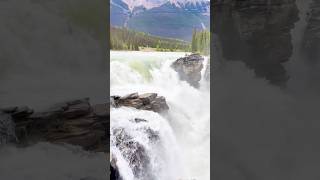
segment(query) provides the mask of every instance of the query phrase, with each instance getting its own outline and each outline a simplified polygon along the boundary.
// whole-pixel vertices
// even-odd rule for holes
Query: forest
[[[191,46],[191,51],[195,53],[199,53],[205,55],[209,55],[210,53],[210,32],[206,30],[201,30],[199,31],[195,29],[196,30],[193,30]]]
[[[190,43],[185,41],[175,39],[165,38],[154,36],[151,35],[143,32],[140,32],[125,28],[121,27],[111,27],[110,30],[110,45],[112,50],[140,50],[141,47],[153,48],[157,50],[158,51],[190,51],[191,49]]]
[[[175,39],[166,38],[155,36],[142,32],[136,31],[122,27],[110,27],[110,46],[112,50],[129,50],[138,51],[144,48],[151,48],[157,51],[180,51],[198,53],[205,55],[209,55],[210,51],[210,32],[206,30],[200,30],[194,29],[192,33],[192,43],[186,41]]]

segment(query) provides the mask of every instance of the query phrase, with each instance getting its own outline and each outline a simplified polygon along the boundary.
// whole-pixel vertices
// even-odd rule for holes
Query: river
[[[180,80],[177,73],[170,66],[174,60],[185,56],[185,52],[145,52],[111,51],[110,78],[110,95],[124,95],[135,92],[141,93],[152,92],[165,97],[169,108],[168,114],[160,114],[148,111],[122,107],[123,108],[112,108],[110,114],[110,129],[111,135],[110,139],[111,153],[116,157],[120,175],[126,180],[143,180],[151,178],[158,180],[176,180],[180,179],[187,180],[210,180],[210,101],[209,82],[202,79],[198,89],[191,86],[186,82]],[[115,143],[115,136],[111,133],[118,128],[123,128],[135,141],[140,143],[146,151],[147,155],[150,160],[150,166],[144,169],[142,174],[138,175],[135,174],[133,165],[125,158],[126,156],[123,150],[119,150]],[[160,140],[157,142],[149,141],[145,129],[150,129],[158,133]],[[139,118],[147,120],[147,122],[141,123],[136,123],[129,120],[135,118]],[[205,57],[204,65],[209,58]],[[204,76],[205,68],[203,68],[202,77]]]

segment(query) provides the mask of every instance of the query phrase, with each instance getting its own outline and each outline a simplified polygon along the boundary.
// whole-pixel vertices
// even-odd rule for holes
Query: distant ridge
[[[111,18],[111,25],[115,26],[126,27],[139,31],[145,32],[154,35],[164,37],[180,39],[190,41],[192,36],[192,29],[210,29],[210,0],[110,0],[111,10],[110,14]]]

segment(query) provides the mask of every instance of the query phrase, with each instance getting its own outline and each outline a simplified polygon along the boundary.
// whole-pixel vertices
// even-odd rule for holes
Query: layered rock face
[[[218,35],[220,39],[224,57],[228,60],[240,60],[246,63],[246,65],[254,70],[257,76],[263,77],[267,79],[272,83],[282,85],[287,81],[288,77],[284,68],[283,63],[289,60],[292,52],[292,48],[290,31],[294,27],[294,23],[298,20],[298,10],[294,0],[213,0],[213,6],[212,17],[214,33]]]
[[[319,35],[320,27],[320,1],[314,0],[310,5],[310,13],[308,13],[307,24],[306,30],[304,34],[303,43],[303,51],[307,58],[309,63],[312,64],[319,62],[320,54],[319,50],[320,46],[320,33]]]
[[[111,153],[110,155],[110,179],[113,180],[122,180],[122,178],[121,178],[119,170],[117,166],[117,160]]]
[[[0,113],[0,145],[6,144],[9,143],[16,142],[17,138],[16,140],[15,129],[15,125],[13,121],[11,116],[5,113],[1,112]]]
[[[155,93],[147,93],[143,94],[133,93],[122,97],[118,96],[111,96],[111,106],[116,107],[124,106],[131,107],[142,110],[148,110],[156,112],[162,112],[168,110],[169,108],[164,97],[163,96],[159,96]]]
[[[42,141],[46,141],[59,144],[63,143],[81,146],[86,150],[89,150],[103,152],[108,152],[109,134],[109,113],[106,104],[91,105],[88,98],[84,99],[76,100],[59,104],[45,111],[37,112],[27,107],[13,107],[0,109],[1,115],[1,123],[5,120],[14,125],[16,138],[19,145],[28,145]],[[13,135],[8,132],[12,132],[12,127],[7,125],[6,124],[7,129],[5,132],[9,138],[6,139],[12,139]]]
[[[155,178],[150,171],[151,165],[151,161],[147,151],[146,147],[138,141],[133,137],[128,132],[125,127],[118,127],[116,128],[112,128],[110,136],[111,136],[111,143],[115,145],[121,153],[123,157],[128,163],[132,171],[135,178],[145,180],[153,179]],[[110,96],[111,108],[127,107],[131,107],[136,109],[143,110],[151,111],[159,113],[165,113],[169,108],[164,97],[154,93],[148,93],[140,94],[136,93],[132,93],[124,96]],[[160,141],[159,132],[155,130],[148,126],[149,119],[134,118],[128,120],[134,124],[144,124],[144,126],[140,127],[139,132],[147,136],[147,141],[154,144]],[[110,159],[111,179],[118,180],[124,179],[120,175],[116,157],[111,152]]]
[[[191,55],[181,58],[177,59],[171,66],[174,70],[178,72],[180,79],[186,81],[191,85],[197,88],[198,86],[199,88],[199,82],[201,79],[201,71],[203,67],[203,64],[204,58],[202,57],[198,54],[191,54]]]
[[[134,176],[137,178],[145,180],[154,179],[153,175],[148,173],[150,168],[151,168],[151,162],[147,152],[147,149],[140,143],[133,138],[126,132],[124,128],[117,128],[119,129],[114,129],[112,133],[116,137],[115,140],[116,145],[119,149],[121,152],[123,156],[129,163],[129,165],[132,169]],[[145,132],[149,134],[149,140],[153,142],[154,144],[160,138],[157,133],[150,129],[146,129]],[[112,169],[114,169],[116,173],[117,171],[117,166],[114,164],[112,164],[113,159],[111,159],[111,170]]]

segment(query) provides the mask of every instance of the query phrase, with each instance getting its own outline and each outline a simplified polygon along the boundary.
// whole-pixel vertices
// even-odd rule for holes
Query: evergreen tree
[[[191,51],[195,53],[199,53],[207,55],[209,55],[210,51],[210,32],[205,30],[199,30],[201,31],[194,30],[193,32],[191,46]]]
[[[189,51],[190,49],[190,44],[187,42],[180,40],[159,37],[150,35],[142,32],[138,32],[125,28],[121,28],[111,27],[110,32],[110,45],[111,49],[118,50],[139,50],[139,46],[142,47],[147,47],[156,48],[157,50],[161,50],[166,49],[171,50],[178,49],[176,50]]]

